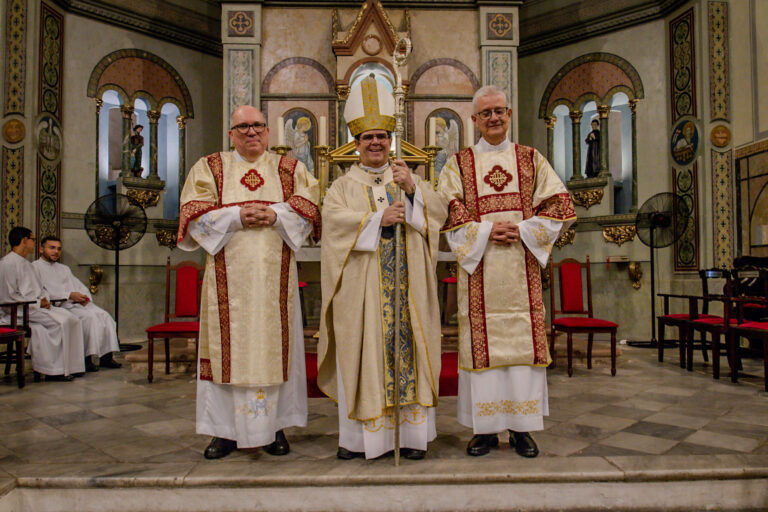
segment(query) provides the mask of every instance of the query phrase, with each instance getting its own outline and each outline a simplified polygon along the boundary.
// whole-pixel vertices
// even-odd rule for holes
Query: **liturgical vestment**
[[[385,209],[395,201],[398,188],[393,179],[389,164],[379,169],[364,168],[354,165],[330,187],[323,204],[324,237],[322,247],[322,290],[323,300],[318,351],[320,388],[339,404],[340,446],[355,452],[365,452],[367,458],[373,458],[394,449],[394,337],[395,242],[392,227],[382,229],[381,220]],[[427,442],[435,438],[434,409],[437,403],[440,366],[440,326],[435,274],[439,229],[445,218],[445,206],[430,185],[414,175],[416,188],[412,198],[402,197],[406,205],[406,222],[402,231],[405,239],[401,247],[401,351],[400,363],[401,447],[426,450]]]
[[[197,406],[197,432],[237,441],[239,448],[261,446],[274,442],[276,431],[291,426],[305,426],[307,413],[303,337],[294,252],[313,229],[317,239],[320,231],[317,182],[297,160],[266,152],[253,162],[248,162],[234,151],[202,157],[192,168],[182,192],[178,246],[186,251],[202,246],[208,252],[201,304]],[[240,221],[240,206],[254,203],[269,205],[278,214],[274,226],[244,229]]]
[[[47,375],[69,375],[84,372],[84,347],[82,325],[80,320],[65,309],[52,306],[48,308],[40,308],[41,298],[55,299],[64,297],[47,297],[31,263],[21,256],[12,251],[0,260],[0,302],[36,301],[29,307],[29,317],[31,332],[31,338],[27,350],[31,357],[33,369],[37,372]],[[0,323],[6,323],[9,318],[7,311],[0,310]],[[19,308],[19,319],[21,319],[21,308]]]
[[[85,356],[94,355],[100,357],[120,350],[116,330],[116,324],[110,314],[93,303],[91,294],[87,287],[73,275],[69,267],[58,262],[49,262],[40,257],[32,264],[43,287],[44,293],[47,297],[60,298],[68,298],[73,291],[86,295],[90,300],[84,305],[68,300],[60,306],[65,309],[81,320],[85,345]]]
[[[548,351],[540,273],[562,228],[575,221],[575,213],[567,190],[545,158],[535,149],[507,142],[494,147],[482,139],[476,146],[461,151],[449,159],[442,171],[438,190],[449,205],[449,217],[443,229],[458,265],[459,378],[458,420],[478,434],[489,434],[509,429],[521,432],[543,429],[543,416],[549,414],[545,368],[551,361]],[[494,221],[511,221],[519,226],[521,242],[498,246],[488,240]]]

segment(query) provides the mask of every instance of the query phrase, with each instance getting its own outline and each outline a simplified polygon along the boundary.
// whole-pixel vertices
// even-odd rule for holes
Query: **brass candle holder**
[[[434,145],[428,145],[422,148],[428,155],[427,171],[427,175],[430,182],[435,190],[437,190],[437,180],[435,174],[435,166],[436,156],[438,152],[442,150],[442,148],[438,146]]]
[[[328,160],[328,156],[332,148],[327,145],[319,145],[314,147],[316,157],[315,160],[317,163],[318,172],[317,176],[320,190],[319,199],[320,204],[322,204],[328,183],[328,181],[330,174],[330,166]]]
[[[288,152],[292,150],[292,146],[282,145],[276,145],[269,148],[273,151],[278,154],[282,156],[286,156]]]

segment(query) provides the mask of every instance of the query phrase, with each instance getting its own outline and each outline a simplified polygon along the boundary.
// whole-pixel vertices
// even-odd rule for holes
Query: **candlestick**
[[[284,119],[281,115],[277,120],[278,124],[278,128],[277,132],[278,136],[278,140],[277,145],[280,146],[285,146],[285,130]]]
[[[471,116],[466,119],[465,124],[465,147],[470,147],[475,144],[474,135],[474,125]]]
[[[325,146],[327,143],[327,119],[325,116],[321,116],[319,120],[319,124],[318,131],[319,131],[318,138],[318,146]]]
[[[435,146],[436,134],[436,117],[431,117],[429,120],[429,125],[428,146]]]

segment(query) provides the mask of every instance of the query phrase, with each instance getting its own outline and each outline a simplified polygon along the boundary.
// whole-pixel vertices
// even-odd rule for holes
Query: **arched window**
[[[564,181],[571,179],[573,172],[572,145],[572,130],[568,107],[564,105],[560,105],[553,110],[553,115],[556,119],[553,136],[554,140],[553,145],[554,155],[550,156],[551,162],[559,177]]]
[[[163,204],[163,215],[165,219],[177,219],[179,215],[179,166],[180,162],[179,133],[179,127],[177,119],[180,115],[178,107],[172,103],[165,103],[161,109],[161,115],[158,128],[158,173],[161,179],[165,181],[165,187],[166,191]]]
[[[98,153],[98,195],[100,196],[114,191],[115,183],[121,172],[122,156],[122,118],[120,110],[123,100],[115,90],[107,90],[101,95],[102,106],[99,111],[98,124],[98,138],[99,142]]]
[[[135,98],[134,105],[133,118],[131,124],[131,131],[132,137],[142,137],[144,142],[139,146],[132,141],[131,146],[132,150],[131,157],[132,168],[135,169],[139,167],[142,169],[140,177],[145,178],[150,174],[150,166],[149,121],[148,113],[150,109],[149,103],[144,98]],[[140,164],[134,164],[134,158],[140,156]]]

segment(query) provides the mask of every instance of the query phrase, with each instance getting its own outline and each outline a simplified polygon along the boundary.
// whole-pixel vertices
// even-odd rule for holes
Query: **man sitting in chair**
[[[84,349],[82,325],[79,319],[63,308],[52,308],[32,265],[26,258],[35,248],[35,238],[27,227],[14,227],[9,234],[9,240],[12,250],[0,260],[0,303],[34,301],[29,310],[29,319],[32,336],[27,350],[31,354],[33,370],[51,377],[47,380],[73,380],[73,374],[84,373]],[[10,320],[7,311],[0,311],[0,323]]]
[[[46,296],[67,299],[61,306],[81,320],[85,345],[85,369],[90,372],[98,371],[99,367],[112,368],[120,368],[122,365],[113,359],[113,352],[119,352],[119,348],[115,322],[109,313],[94,304],[88,288],[74,276],[69,267],[58,262],[62,253],[62,244],[60,238],[53,236],[47,236],[42,239],[39,250],[41,257],[33,263],[36,274],[42,285]],[[92,355],[100,358],[98,368],[91,359]]]

